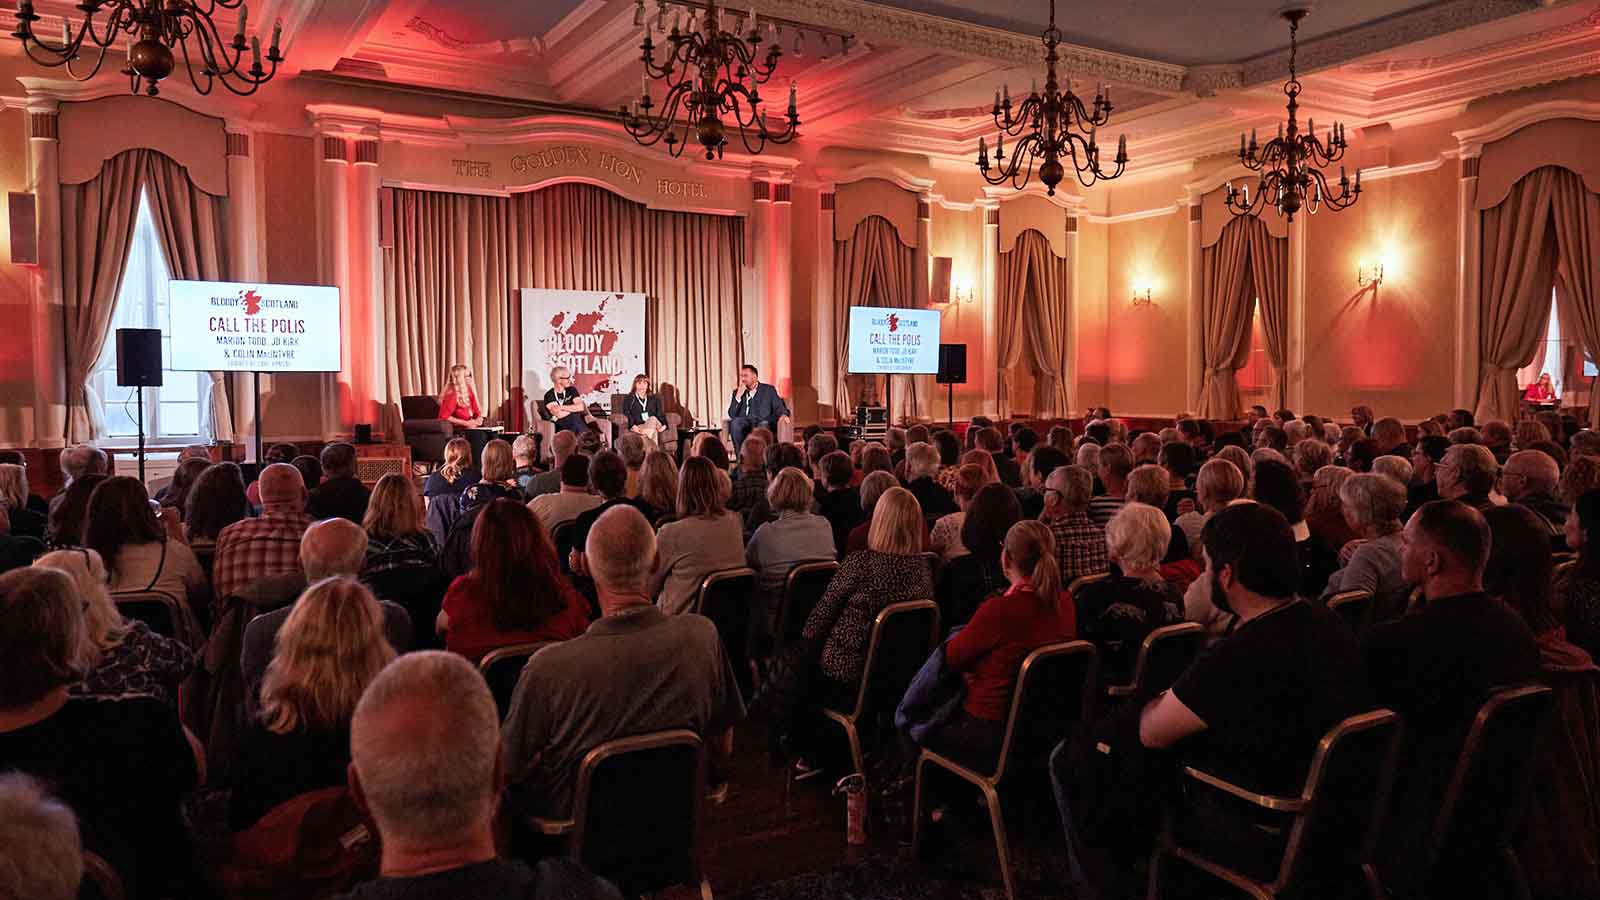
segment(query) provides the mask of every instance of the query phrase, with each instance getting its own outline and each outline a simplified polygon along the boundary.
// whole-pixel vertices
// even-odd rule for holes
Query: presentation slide
[[[940,341],[941,313],[937,310],[922,310],[864,307],[852,307],[849,312],[848,371],[855,374],[935,374],[938,370],[938,352]]]
[[[341,370],[340,294],[337,287],[323,286],[184,281],[170,282],[168,335],[171,340],[170,367],[175,370],[269,372],[336,372]]]

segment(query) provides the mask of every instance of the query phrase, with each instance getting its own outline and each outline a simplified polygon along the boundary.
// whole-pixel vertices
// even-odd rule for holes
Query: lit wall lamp
[[[975,301],[975,293],[969,278],[953,275],[953,262],[951,257],[935,257],[932,261],[932,289],[929,296],[933,303],[955,305],[970,304]]]
[[[1131,306],[1135,308],[1146,307],[1153,307],[1153,286],[1148,282],[1135,282],[1132,288]]]
[[[1363,289],[1370,287],[1375,288],[1384,281],[1384,264],[1381,259],[1373,262],[1364,261],[1358,265],[1358,286]]]

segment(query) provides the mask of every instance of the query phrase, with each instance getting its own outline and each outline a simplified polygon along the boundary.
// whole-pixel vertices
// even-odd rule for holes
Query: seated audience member
[[[1560,613],[1568,638],[1593,656],[1600,652],[1600,489],[1585,492],[1577,498],[1565,523],[1566,545],[1577,553],[1577,562],[1556,585],[1556,608]]]
[[[657,536],[657,561],[650,580],[650,592],[663,612],[674,615],[690,611],[703,578],[713,572],[743,567],[745,562],[743,528],[739,516],[725,507],[726,489],[714,465],[702,456],[685,460],[680,476],[675,521],[662,526]]]
[[[100,553],[109,574],[108,589],[112,592],[162,592],[182,604],[187,601],[185,617],[208,606],[210,595],[206,574],[192,550],[180,540],[171,537],[157,518],[144,487],[136,477],[114,476],[101,483],[90,498],[84,545]]]
[[[1408,486],[1412,483],[1414,471],[1413,467],[1407,458],[1395,455],[1384,455],[1374,461],[1371,474],[1387,476],[1393,479],[1404,487]]]
[[[965,517],[965,512],[975,495],[987,482],[982,468],[973,464],[959,466],[957,479],[954,484],[954,495],[958,509],[941,517],[935,522],[929,537],[929,550],[940,554],[942,562],[948,562],[970,551],[961,543],[961,533]]]
[[[1004,439],[999,431],[991,427],[979,430],[975,439],[975,448],[988,453],[993,460],[998,478],[1003,484],[1014,489],[1022,485],[1022,473],[1017,461],[1005,452]]]
[[[563,858],[544,859],[533,866],[497,857],[494,820],[498,809],[500,732],[496,705],[483,678],[466,662],[451,653],[423,652],[400,658],[380,672],[362,695],[351,720],[348,777],[350,789],[377,825],[382,849],[379,879],[358,886],[340,900],[420,900],[424,898],[530,898],[545,900],[617,900],[616,890]]]
[[[851,531],[847,540],[846,554],[866,549],[873,512],[879,499],[885,491],[898,485],[893,474],[882,470],[877,470],[866,475],[859,488],[861,500],[862,522]]]
[[[29,507],[28,501],[30,496],[25,467],[12,463],[0,463],[0,507],[4,508],[11,522],[10,535],[17,537],[29,537],[43,541],[48,517]]]
[[[1570,504],[1575,504],[1579,497],[1591,490],[1600,489],[1600,456],[1573,456],[1562,472],[1559,483],[1559,498]]]
[[[319,487],[323,479],[323,474],[319,458],[315,456],[302,454],[291,460],[291,465],[301,473],[304,484],[308,492],[314,490]]]
[[[53,514],[57,506],[75,481],[87,475],[108,475],[110,471],[110,458],[104,451],[89,444],[79,444],[62,452],[59,459],[59,464],[65,479],[63,486],[49,501],[49,512]]]
[[[465,437],[456,437],[447,442],[444,454],[444,463],[427,478],[424,484],[423,493],[430,505],[439,497],[447,498],[454,507],[460,494],[469,486],[478,482],[479,476],[473,465],[473,453],[471,445]]]
[[[553,532],[557,527],[574,520],[581,514],[598,506],[603,502],[601,498],[589,491],[589,458],[580,453],[572,453],[565,458],[560,469],[561,486],[559,492],[539,494],[527,503],[527,507],[537,518],[547,532]]]
[[[301,540],[312,520],[305,510],[307,492],[300,472],[290,464],[272,464],[263,469],[258,480],[262,499],[262,511],[259,516],[242,520],[224,527],[217,538],[213,578],[215,596],[220,600],[226,599],[257,579],[299,570]]]
[[[0,573],[30,565],[33,560],[45,552],[47,546],[36,538],[9,534],[9,512],[0,505]]]
[[[821,460],[819,468],[825,483],[825,492],[817,498],[819,513],[828,520],[832,528],[839,557],[843,558],[848,542],[849,534],[861,520],[860,491],[850,483],[855,471],[847,454],[842,451],[833,451]]]
[[[1374,412],[1369,405],[1362,404],[1352,407],[1351,416],[1353,426],[1362,430],[1365,436],[1371,436],[1374,432],[1375,427]]]
[[[298,545],[295,569],[285,574],[274,587],[297,598],[310,585],[334,576],[357,577],[364,563],[368,541],[365,531],[341,517],[315,523],[307,528]],[[292,602],[280,608],[257,615],[246,624],[242,640],[240,667],[246,710],[254,714],[260,684],[272,657],[278,634],[295,606]],[[385,633],[392,647],[399,653],[410,648],[414,627],[405,609],[389,601],[379,601],[384,618]],[[430,623],[417,623],[424,628]]]
[[[1077,579],[1107,571],[1108,559],[1105,532],[1090,521],[1087,514],[1092,488],[1092,477],[1087,470],[1074,466],[1059,466],[1050,473],[1045,485],[1043,510],[1040,519],[1050,529],[1057,560],[1057,572],[1064,588]]]
[[[1233,463],[1244,478],[1246,489],[1248,491],[1253,471],[1254,464],[1251,453],[1238,446],[1224,446],[1216,453],[1216,458],[1223,459]]]
[[[1091,473],[1091,478],[1099,470],[1100,461],[1101,445],[1086,439],[1077,449],[1073,457],[1075,464]]]
[[[350,718],[363,690],[396,655],[385,638],[379,603],[365,586],[350,577],[331,577],[312,584],[293,605],[280,630],[261,685],[258,716],[247,723],[229,773],[232,786],[229,808],[230,826],[236,831],[248,829],[276,806],[303,793],[343,784],[349,762]]]
[[[1569,459],[1566,450],[1559,444],[1553,441],[1536,441],[1526,449],[1533,450],[1544,453],[1557,463],[1558,471],[1566,469]]]
[[[840,449],[838,438],[834,434],[818,432],[806,440],[806,454],[812,478],[816,483],[817,496],[820,500],[821,493],[826,490],[822,461],[828,454]]]
[[[1483,579],[1492,539],[1482,514],[1468,504],[1449,500],[1425,504],[1404,526],[1402,542],[1402,575],[1408,582],[1420,585],[1427,600],[1420,610],[1395,621],[1374,626],[1362,640],[1366,669],[1379,704],[1400,714],[1407,725],[1400,769],[1407,776],[1396,780],[1391,810],[1380,853],[1387,883],[1405,886],[1419,874],[1418,848],[1423,846],[1472,720],[1491,690],[1538,680],[1540,659],[1536,638],[1516,612],[1485,594]]]
[[[602,616],[582,636],[542,649],[524,667],[505,725],[502,759],[511,811],[518,816],[570,817],[577,771],[586,752],[614,738],[684,727],[700,734],[713,758],[724,759],[732,752],[732,728],[745,714],[739,688],[714,624],[703,616],[668,616],[653,603],[649,590],[650,574],[656,554],[656,535],[637,509],[615,507],[602,514],[591,530],[584,552],[598,592]]]
[[[653,450],[647,456],[641,472],[641,488],[637,499],[651,509],[647,516],[654,524],[660,525],[672,518],[676,511],[679,475],[678,468],[671,455],[665,451]],[[790,447],[797,453],[798,449]]]
[[[1291,454],[1293,466],[1299,479],[1309,494],[1312,490],[1314,478],[1321,468],[1333,465],[1333,452],[1330,446],[1318,440],[1307,440],[1295,445]]]
[[[625,432],[617,437],[613,444],[613,448],[622,459],[627,470],[627,486],[625,492],[628,497],[638,497],[640,471],[648,451],[644,437],[632,432]]]
[[[1313,538],[1308,524],[1304,520],[1305,497],[1290,467],[1280,462],[1267,460],[1256,463],[1252,494],[1254,499],[1276,509],[1289,520],[1296,540],[1297,558],[1302,571],[1299,594],[1305,597],[1320,596],[1328,577],[1338,566],[1338,552],[1330,551]]]
[[[71,577],[81,602],[87,633],[83,661],[87,669],[82,680],[70,687],[71,695],[108,700],[117,700],[139,696],[149,696],[175,707],[180,683],[194,670],[196,654],[179,642],[154,632],[142,621],[123,617],[106,589],[106,572],[100,555],[91,548],[48,552],[33,565],[57,569]]]
[[[947,669],[962,673],[965,691],[960,708],[920,743],[956,759],[992,765],[1000,752],[1014,687],[1024,658],[1038,647],[1074,639],[1077,633],[1073,602],[1055,568],[1056,553],[1050,529],[1038,521],[1022,520],[1010,528],[1003,543],[1002,564],[1009,586],[1006,591],[983,602],[969,623],[943,645]]]
[[[765,467],[765,457],[769,443],[752,433],[740,447],[740,464],[731,477],[732,492],[727,505],[729,510],[739,515],[745,534],[753,532],[756,527],[770,518],[770,509],[767,504],[766,494],[769,483],[769,474]]]
[[[1327,731],[1348,716],[1370,708],[1355,639],[1327,614],[1294,597],[1299,578],[1292,528],[1280,513],[1264,504],[1243,503],[1217,512],[1206,524],[1202,538],[1207,568],[1201,580],[1214,583],[1217,605],[1235,615],[1239,623],[1229,637],[1198,658],[1170,690],[1145,703],[1139,714],[1136,746],[1113,748],[1113,754],[1171,749],[1180,761],[1257,793],[1296,796],[1301,792],[1313,754]],[[1141,859],[1149,853],[1150,832],[1097,835],[1084,832],[1080,818],[1090,811],[1073,802],[1081,777],[1073,761],[1094,750],[1092,740],[1086,748],[1059,747],[1050,762],[1058,805],[1067,833],[1072,879],[1112,888],[1103,874],[1086,871],[1080,862],[1079,842],[1100,844],[1113,839]],[[1149,828],[1160,819],[1151,816],[1135,828]]]
[[[525,498],[532,498],[529,490],[534,478],[542,472],[536,464],[536,452],[537,442],[532,434],[520,434],[512,441],[512,452],[515,465],[515,479]]]
[[[383,475],[373,489],[362,525],[368,536],[365,561],[360,574],[365,578],[397,570],[436,570],[438,565],[438,550],[423,523],[423,502],[411,478],[397,473]]]
[[[68,807],[50,795],[40,781],[22,773],[0,774],[0,897],[34,900],[73,900],[78,897],[85,866],[77,819]]]
[[[1283,428],[1289,449],[1291,453],[1300,443],[1311,437],[1312,433],[1308,423],[1302,420],[1291,420],[1284,423]]]
[[[974,449],[963,454],[960,461],[964,465],[977,465],[983,473],[985,484],[1001,482],[995,465],[994,458],[987,452],[980,449]]]
[[[959,467],[962,450],[961,439],[951,430],[938,430],[932,436],[932,442],[939,454],[939,468],[936,478],[939,484],[947,490],[954,492],[955,473]]]
[[[1476,427],[1465,426],[1451,430],[1447,436],[1453,445],[1460,444],[1484,445],[1484,440],[1480,431]]]
[[[1021,511],[1014,492],[997,483],[986,484],[976,493],[966,509],[960,529],[960,542],[968,551],[941,566],[933,595],[940,608],[941,627],[948,628],[965,623],[984,599],[1005,589],[1007,583],[1000,562],[1002,543],[1011,526],[1021,519]]]
[[[196,756],[173,707],[154,698],[132,697],[114,702],[70,695],[70,688],[84,677],[83,656],[88,637],[82,602],[70,576],[56,568],[30,567],[0,575],[0,771],[17,771],[46,782],[79,818],[86,848],[105,858],[121,876],[129,898],[190,897],[191,846],[180,809],[181,798],[197,784],[199,771]]]
[[[1107,524],[1106,539],[1111,567],[1109,578],[1082,585],[1072,596],[1081,635],[1097,644],[1102,654],[1101,671],[1106,683],[1125,683],[1131,679],[1140,644],[1151,630],[1182,619],[1183,597],[1180,590],[1164,580],[1159,569],[1173,530],[1159,508],[1132,500]]]
[[[484,506],[497,499],[523,500],[521,490],[516,484],[515,464],[510,445],[505,440],[495,439],[486,443],[481,454],[481,472],[479,481],[466,487],[461,491],[458,503],[464,519],[475,508]]]
[[[47,528],[44,544],[49,549],[62,549],[82,546],[90,498],[95,488],[110,476],[103,473],[90,473],[77,478],[61,493],[56,495],[50,502]]]
[[[158,496],[152,496],[152,500],[160,504],[164,512],[170,509],[183,521],[187,508],[187,499],[195,483],[202,473],[208,469],[211,464],[208,458],[197,458],[191,456],[180,461],[168,486],[162,490]]]
[[[562,483],[562,468],[567,459],[578,450],[578,437],[569,431],[557,431],[551,442],[553,461],[550,469],[533,475],[523,486],[525,496],[530,500],[545,494],[559,493]]]
[[[276,463],[292,464],[293,460],[300,454],[297,446],[291,443],[276,443],[268,446],[262,461],[264,466]],[[250,482],[246,490],[247,499],[252,509],[259,509],[262,504],[259,492],[259,480]]]
[[[502,498],[489,504],[475,521],[472,534],[473,569],[452,581],[435,624],[447,650],[458,653],[475,663],[492,650],[516,644],[566,640],[581,633],[589,625],[588,604],[561,573],[555,547],[536,517],[518,502]]]
[[[779,471],[768,488],[768,501],[777,518],[758,526],[745,550],[745,562],[756,574],[762,613],[755,616],[754,633],[764,636],[772,634],[790,571],[799,564],[835,560],[835,550],[831,528],[826,519],[811,513],[812,497],[811,480],[798,468],[790,467]]]
[[[1104,488],[1104,493],[1096,496],[1090,502],[1089,517],[1094,524],[1103,528],[1122,506],[1125,502],[1127,478],[1134,469],[1134,455],[1126,445],[1112,443],[1101,448],[1098,478]]]
[[[236,463],[226,461],[209,466],[200,474],[187,494],[184,528],[185,537],[191,548],[197,550],[214,550],[218,538],[224,528],[247,517],[251,510],[241,470]]]
[[[926,517],[932,520],[957,512],[959,508],[952,491],[939,483],[940,454],[932,445],[924,442],[917,442],[909,445],[906,451],[905,462],[906,487],[917,499]]]
[[[1029,453],[1023,467],[1024,485],[1016,491],[1024,519],[1037,519],[1042,514],[1045,500],[1044,488],[1049,475],[1058,467],[1069,465],[1071,461],[1066,455],[1049,446],[1042,446]]]
[[[1132,453],[1135,466],[1149,464],[1157,464],[1163,439],[1153,433],[1146,432],[1138,435],[1129,446]]]
[[[584,567],[583,550],[586,546],[589,530],[602,514],[615,506],[624,505],[632,506],[648,518],[655,511],[644,502],[626,496],[626,466],[614,451],[604,450],[591,455],[589,469],[590,491],[601,499],[601,503],[575,517],[569,538],[570,545],[557,545],[557,551],[566,555],[570,569],[577,574],[587,574]]]
[[[1331,551],[1337,558],[1346,545],[1361,536],[1348,523],[1342,507],[1340,489],[1349,478],[1357,474],[1348,468],[1328,465],[1318,470],[1313,477],[1305,510],[1305,520],[1313,538],[1324,550]]]
[[[1137,468],[1129,475],[1126,490],[1126,503],[1142,503],[1164,511],[1170,490],[1170,477],[1165,469],[1157,465],[1149,464]],[[1165,555],[1159,562],[1167,563],[1190,559],[1190,553],[1186,537],[1181,530],[1171,534],[1169,529],[1168,544]]]
[[[1398,418],[1384,417],[1376,421],[1373,425],[1371,436],[1376,443],[1380,455],[1395,455],[1404,457],[1410,455],[1411,447],[1407,440],[1406,428]]]
[[[1455,444],[1449,448],[1435,468],[1436,481],[1441,499],[1457,500],[1482,511],[1495,504],[1490,495],[1496,484],[1499,466],[1488,448],[1474,444]]]
[[[1343,567],[1331,574],[1322,595],[1324,599],[1338,593],[1349,591],[1369,591],[1373,596],[1373,621],[1385,621],[1396,618],[1405,612],[1410,586],[1402,573],[1402,516],[1406,503],[1405,489],[1398,481],[1373,473],[1350,475],[1339,489],[1342,513],[1350,527],[1361,539]]]
[[[1014,426],[1012,430],[1012,444],[1014,457],[1023,473],[1025,483],[1031,455],[1040,443],[1037,433],[1032,429],[1025,426]]]
[[[1422,505],[1440,498],[1437,483],[1437,468],[1451,445],[1448,438],[1438,435],[1425,435],[1419,439],[1411,455],[1413,471],[1413,481],[1408,490],[1408,509],[1413,512]]]
[[[856,466],[858,470],[858,478],[857,483],[866,476],[876,471],[883,471],[893,475],[893,464],[886,448],[876,442],[870,442],[862,447],[859,461]]]
[[[1463,428],[1472,428],[1475,424],[1475,419],[1472,411],[1464,409],[1454,409],[1445,417],[1445,425],[1448,430],[1453,430]]]
[[[711,461],[717,468],[725,473],[731,468],[731,461],[727,447],[715,433],[704,432],[697,436],[688,456],[693,457],[703,457]]]
[[[1581,430],[1571,434],[1570,443],[1572,457],[1585,456],[1600,456],[1600,432],[1592,429]]]
[[[1169,522],[1174,521],[1180,513],[1179,505],[1193,506],[1196,499],[1192,486],[1198,469],[1197,454],[1193,446],[1187,443],[1179,442],[1165,445],[1158,456],[1158,465],[1167,472],[1169,480],[1169,491],[1163,510],[1167,513]]]
[[[1218,458],[1207,461],[1200,469],[1196,481],[1196,509],[1179,516],[1173,524],[1174,528],[1183,532],[1190,548],[1191,558],[1199,559],[1201,543],[1200,539],[1204,524],[1212,515],[1245,494],[1247,481],[1238,466],[1220,454]]]
[[[1555,496],[1560,476],[1555,460],[1539,450],[1521,450],[1510,455],[1500,475],[1500,489],[1509,502],[1526,507],[1536,513],[1545,523],[1549,538],[1559,544],[1562,540],[1564,526],[1570,508]]]
[[[1370,438],[1362,438],[1355,441],[1348,450],[1344,460],[1345,466],[1359,473],[1370,472],[1372,463],[1378,456],[1382,455],[1377,442]]]
[[[1490,450],[1497,464],[1504,465],[1512,452],[1513,436],[1511,428],[1505,421],[1493,420],[1484,423],[1480,430],[1484,446]]]

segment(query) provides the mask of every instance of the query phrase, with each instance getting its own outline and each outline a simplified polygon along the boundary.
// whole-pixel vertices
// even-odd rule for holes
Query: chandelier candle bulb
[[[269,57],[278,57],[282,30],[282,22],[279,20],[274,23],[273,33]]]
[[[1126,160],[1127,156],[1126,147],[1126,134],[1119,135],[1117,159],[1115,160],[1120,163]]]
[[[788,111],[792,116],[797,112],[797,82],[791,79],[789,95]]]
[[[261,52],[259,36],[252,36],[250,40],[252,55],[252,72],[260,72],[262,67],[261,62]]]

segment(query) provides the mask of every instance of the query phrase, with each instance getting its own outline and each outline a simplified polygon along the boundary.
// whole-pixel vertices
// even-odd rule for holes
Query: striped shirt
[[[1102,495],[1091,498],[1088,510],[1088,517],[1093,524],[1103,529],[1116,514],[1125,504],[1125,498],[1106,495]]]

